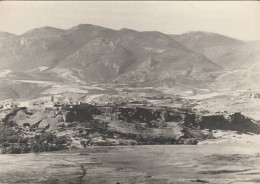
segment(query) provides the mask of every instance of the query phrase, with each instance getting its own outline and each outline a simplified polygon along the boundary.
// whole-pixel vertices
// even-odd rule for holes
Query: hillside
[[[80,80],[93,83],[113,82],[122,83],[139,83],[143,85],[170,85],[178,81],[181,83],[186,81],[180,79],[181,77],[188,78],[190,82],[195,81],[201,81],[199,74],[204,74],[221,70],[221,67],[215,64],[201,54],[195,53],[179,43],[166,34],[154,31],[140,32],[128,29],[115,30],[89,24],[81,24],[65,30],[49,27],[48,26],[34,29],[18,36],[7,33],[0,33],[0,39],[4,41],[0,48],[0,52],[4,53],[0,56],[0,71],[7,70],[14,72],[26,73],[35,78],[41,79],[42,76],[45,80],[48,75],[53,76],[48,80],[58,80],[57,78],[64,76],[68,77],[68,73],[72,78],[76,77]],[[160,83],[164,80],[168,82]],[[46,68],[41,70],[38,68]]]
[[[43,27],[37,28],[36,28],[28,31],[22,34],[21,37],[28,37],[26,38],[33,37],[39,37],[37,38],[46,37],[50,37],[52,36],[64,34],[66,32],[65,30],[52,27],[48,26]]]
[[[190,32],[184,33],[180,35],[172,35],[173,38],[177,41],[184,45],[190,49],[195,50],[202,50],[206,48],[212,48],[222,46],[232,46],[241,45],[245,42],[239,40],[222,35],[216,33],[212,33],[208,32],[196,31],[198,32]]]
[[[22,80],[47,81],[58,84],[58,86],[67,85],[77,83],[81,85],[109,83],[118,84],[129,84],[133,86],[146,87],[167,87],[179,89],[189,89],[193,91],[201,88],[215,90],[226,88],[238,90],[244,88],[254,88],[255,85],[250,81],[257,78],[257,72],[251,71],[260,59],[259,42],[245,42],[215,33],[201,32],[190,32],[179,35],[168,35],[155,31],[149,31],[141,32],[125,28],[120,30],[115,30],[89,24],[81,24],[68,29],[60,29],[47,26],[30,30],[20,35],[15,35],[4,32],[0,32],[0,78],[13,81]],[[14,88],[10,92],[4,93],[17,98],[25,95],[15,95],[21,93]],[[240,72],[244,73],[242,78]],[[173,89],[169,91],[177,91]]]
[[[89,81],[100,81],[105,82],[125,72],[126,68],[134,62],[133,54],[127,50],[119,45],[117,45],[110,41],[103,38],[99,38],[92,41],[84,46],[79,50],[71,55],[67,57],[61,62],[60,62],[56,68],[62,68],[73,69],[77,73],[79,77]]]
[[[91,41],[80,49],[60,62],[56,68],[62,68],[75,69],[74,71],[79,77],[91,82],[102,82],[115,80],[117,82],[122,83],[145,83],[157,80],[156,83],[160,82],[160,78],[174,81],[176,76],[180,76],[194,74],[204,72],[210,72],[220,70],[221,68],[207,59],[202,55],[191,52],[180,44],[166,35],[158,32],[139,32],[125,29],[120,31],[116,39],[110,35],[104,35],[104,36]]]
[[[242,41],[222,35],[214,33],[202,32],[190,32],[179,35],[172,35],[173,40],[174,39],[188,48],[196,52],[200,53],[204,55],[212,61],[226,69],[236,69],[244,65],[253,64],[258,62],[260,58],[260,46],[259,42],[246,42]]]
[[[2,110],[2,117],[0,129],[1,135],[1,139],[0,143],[2,148],[1,153],[7,153],[16,154],[34,152],[55,151],[65,149],[83,148],[89,146],[147,145],[188,144],[196,144],[201,141],[213,138],[212,130],[236,131],[241,133],[254,133],[259,134],[260,130],[259,123],[239,113],[221,115],[217,114],[207,115],[203,115],[192,112],[187,109],[175,109],[158,107],[150,108],[148,106],[136,107],[130,105],[98,106],[94,106],[86,103],[85,106],[75,105],[71,108],[64,107],[61,109],[51,109],[45,110],[39,109],[16,108],[12,109]],[[17,144],[14,148],[12,145],[13,142]]]
[[[224,73],[216,78],[216,82],[214,84],[215,87],[218,88],[228,89],[239,90],[244,90],[249,89],[255,91],[253,90],[259,91],[260,89],[259,78],[260,80],[260,63],[255,63],[257,64],[245,65],[235,70],[231,70]],[[227,82],[222,82],[225,81]]]
[[[42,91],[48,89],[48,87],[46,84],[45,86],[37,84],[29,83],[25,83],[17,81],[7,80],[0,80],[0,100],[11,99],[18,100],[16,99],[23,98],[37,98],[41,96]]]
[[[98,31],[101,31],[102,27],[95,28],[95,26],[89,25],[83,26],[79,25],[78,27],[75,27],[68,30],[64,30],[46,26],[28,31],[22,35],[10,37],[7,33],[0,35],[4,41],[2,47],[0,46],[1,53],[7,53],[0,56],[0,69],[9,69],[19,71],[24,71],[40,67],[53,67],[59,63],[63,59],[79,49],[97,36],[103,35]]]

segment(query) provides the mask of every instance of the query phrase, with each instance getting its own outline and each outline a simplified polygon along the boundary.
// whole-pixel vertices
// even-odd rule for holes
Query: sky
[[[168,34],[179,34],[190,31],[203,31],[214,32],[247,41],[256,40],[260,40],[260,2],[254,1],[162,1],[62,1],[8,1],[0,1],[0,31],[8,32],[19,35],[29,30],[37,27],[50,26],[65,29],[81,24],[92,24],[106,27],[114,29],[128,28],[140,31],[159,31]]]

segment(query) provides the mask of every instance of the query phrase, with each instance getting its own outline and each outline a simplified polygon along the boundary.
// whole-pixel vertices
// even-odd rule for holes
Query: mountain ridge
[[[199,32],[190,32],[178,35],[171,35],[173,39],[174,39],[188,48],[196,52],[204,55],[212,61],[222,67],[226,69],[237,69],[244,65],[250,64],[254,64],[258,62],[260,58],[260,45],[257,41],[251,42],[253,41],[247,42],[243,41],[215,33],[211,33],[198,31]]]
[[[222,47],[232,49],[237,45],[242,49],[248,43],[215,33],[204,32],[202,31],[185,33],[180,35],[170,35],[155,31],[140,31],[124,28],[117,30],[89,24],[80,24],[67,29],[61,29],[48,26],[33,29],[17,36],[5,38],[5,45],[0,46],[0,51],[5,54],[0,57],[0,70],[7,69],[24,72],[43,67],[49,68],[40,72],[56,72],[55,68],[60,68],[65,71],[75,74],[80,78],[89,82],[124,82],[160,85],[160,80],[174,81],[170,83],[176,83],[176,79],[181,83],[183,77],[190,81],[200,81],[205,79],[213,72],[220,71],[227,68],[227,64],[215,59],[224,57],[228,58],[225,50],[221,54]],[[102,39],[112,45],[104,47],[98,44],[95,51],[94,42]],[[210,52],[220,52],[220,57],[217,53],[215,58]],[[83,66],[86,63],[92,63],[87,67],[79,67],[75,65]],[[237,63],[243,65],[244,58],[243,59]],[[203,74],[204,78],[198,75]],[[69,67],[65,67],[66,62]],[[231,54],[231,58],[235,54]],[[207,80],[212,78],[210,76]]]

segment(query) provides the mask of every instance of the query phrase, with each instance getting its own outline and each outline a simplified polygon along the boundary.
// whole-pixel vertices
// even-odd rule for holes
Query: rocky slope
[[[46,151],[52,151],[61,149],[80,148],[92,145],[100,146],[121,145],[143,145],[166,144],[196,144],[200,141],[214,138],[211,133],[212,130],[230,130],[242,133],[251,133],[260,134],[260,124],[257,122],[238,113],[222,115],[214,114],[198,114],[187,109],[157,108],[125,106],[93,106],[89,105],[84,108],[69,108],[61,110],[41,110],[37,109],[29,110],[25,108],[21,108],[10,110],[2,118],[0,127],[1,135],[1,144],[5,153],[18,153]]]
[[[134,61],[133,54],[121,46],[110,41],[104,38],[97,38],[84,46],[79,50],[71,55],[67,57],[61,62],[58,64],[57,68],[62,68],[73,69],[73,71],[78,73],[78,77],[90,81],[100,81],[104,82],[108,81],[117,76],[118,76],[126,71],[128,66],[132,65]]]
[[[255,91],[259,91],[260,89],[259,78],[260,80],[260,63],[254,63],[256,64],[252,64],[241,66],[240,68],[233,70],[226,71],[226,72],[222,74],[217,77],[215,83],[213,84],[213,88],[224,89],[241,90],[252,90],[252,94]]]

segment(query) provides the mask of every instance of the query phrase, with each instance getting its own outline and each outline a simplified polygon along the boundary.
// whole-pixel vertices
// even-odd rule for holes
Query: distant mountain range
[[[171,87],[182,84],[194,86],[202,85],[206,83],[210,83],[226,70],[231,70],[257,63],[260,57],[260,42],[246,42],[224,36],[219,34],[204,32],[190,32],[179,35],[169,35],[154,31],[139,32],[134,30],[128,29],[115,30],[89,24],[82,24],[66,30],[49,27],[42,27],[31,30],[21,35],[15,35],[4,32],[0,32],[0,71],[12,71],[4,76],[23,79],[23,77],[43,80],[74,80],[76,79],[90,83],[129,83],[148,86],[167,86]]]

